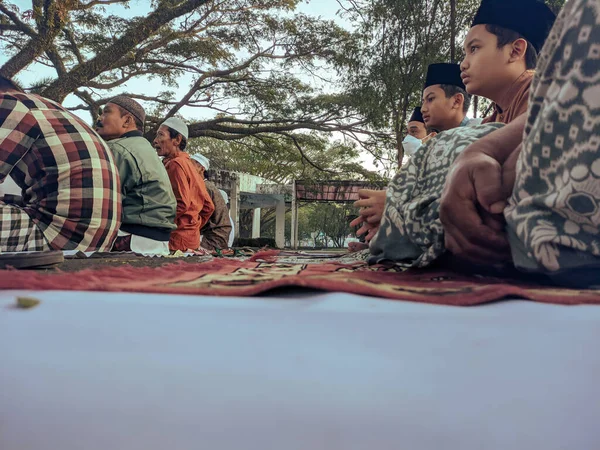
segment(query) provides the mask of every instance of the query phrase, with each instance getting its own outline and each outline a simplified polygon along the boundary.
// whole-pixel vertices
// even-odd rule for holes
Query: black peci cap
[[[535,0],[483,0],[471,26],[482,25],[494,25],[515,31],[527,39],[534,47],[539,52],[542,48],[556,19],[556,15],[551,10],[543,1]]]
[[[461,70],[459,64],[447,63],[438,63],[429,65],[424,88],[439,84],[456,86],[466,91],[466,89],[461,77]]]
[[[413,112],[409,120],[409,122],[413,122],[414,121],[424,123],[424,120],[421,112],[421,108],[420,107],[416,107]]]

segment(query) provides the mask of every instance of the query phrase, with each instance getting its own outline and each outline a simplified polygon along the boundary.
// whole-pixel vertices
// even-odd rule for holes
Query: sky
[[[337,0],[304,0],[295,11],[315,16],[327,20],[334,20],[341,25],[350,26],[336,14],[340,8]],[[119,5],[111,5],[106,7],[108,13],[126,17],[145,15],[150,9],[150,0],[131,0],[129,8]],[[55,70],[34,64],[17,74],[17,80],[26,86],[43,77],[52,77],[56,75]],[[119,91],[142,92],[146,93],[164,90],[154,82],[137,78],[130,83],[126,83],[114,91],[116,95]],[[181,112],[186,118],[189,114],[189,119],[205,119],[214,116],[214,111],[208,110],[202,115],[197,108],[184,108]],[[185,95],[191,82],[191,76],[187,78],[183,77],[179,80],[179,89],[175,89],[176,97]],[[31,0],[14,0],[10,3],[15,4],[22,12],[31,9]],[[317,88],[327,89],[326,85],[320,80],[308,78],[302,79]],[[68,106],[75,106],[82,103],[80,99],[72,95],[66,98],[64,104]],[[74,112],[79,115],[86,121],[90,120],[88,112]],[[3,53],[0,57],[0,65],[8,59]]]
[[[341,26],[351,28],[350,24],[338,15],[340,6],[336,0],[304,0],[298,7],[296,11],[321,18],[325,20],[333,20]],[[145,14],[150,10],[150,2],[146,0],[132,0],[129,8],[125,8],[121,5],[111,5],[107,7],[107,11],[112,14],[128,17],[137,16]],[[114,91],[115,95],[121,92],[140,92],[149,93],[163,91],[162,86],[157,86],[156,81],[137,79],[134,81],[126,84]],[[55,76],[55,72],[51,69],[40,65],[31,65],[16,77],[24,85],[29,85],[37,79],[47,76]],[[187,119],[192,120],[197,119],[201,120],[214,117],[215,111],[186,107],[179,112]],[[303,81],[322,91],[327,91],[330,87],[321,80],[310,77],[302,77]],[[179,87],[176,91],[176,97],[181,97],[186,93],[191,81],[191,75],[187,79],[183,78],[179,80]],[[31,0],[13,0],[12,3],[16,5],[22,12],[31,9]],[[64,104],[69,107],[77,106],[83,102],[72,94],[65,99]],[[376,170],[370,155],[363,155],[360,159],[369,169]],[[88,111],[73,111],[89,124],[91,120]],[[7,59],[5,55],[0,55],[0,65]],[[340,139],[341,136],[334,135],[332,139]],[[330,78],[335,78],[333,73]]]

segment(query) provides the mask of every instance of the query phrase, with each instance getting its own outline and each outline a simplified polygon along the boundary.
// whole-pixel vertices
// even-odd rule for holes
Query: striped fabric
[[[11,91],[0,94],[0,182],[10,173],[14,180],[24,191],[22,210],[41,231],[52,249],[89,251],[98,250],[109,250],[117,234],[121,217],[121,203],[118,173],[110,150],[98,135],[82,121],[55,102],[38,96]],[[11,231],[4,230],[19,228],[29,229],[30,225],[14,219],[15,215],[3,213],[0,240],[2,244],[10,239]],[[5,220],[11,220],[11,227],[6,226]]]

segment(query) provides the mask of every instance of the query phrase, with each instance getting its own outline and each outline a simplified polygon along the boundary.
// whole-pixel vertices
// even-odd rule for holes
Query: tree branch
[[[121,38],[115,41],[113,45],[100,52],[93,58],[71,70],[68,74],[52,83],[42,94],[47,97],[60,102],[71,92],[84,85],[105,71],[110,69],[114,61],[120,59],[153,34],[165,24],[207,3],[210,0],[187,0],[178,6],[168,7],[163,3],[153,12],[126,31]]]
[[[0,75],[11,78],[34,61],[40,55],[46,51],[52,46],[55,38],[68,19],[68,9],[72,0],[62,0],[58,1],[49,1],[44,4],[44,16],[38,19],[38,33],[33,36],[21,50],[2,66],[0,70]],[[0,2],[0,8],[4,6]]]
[[[30,27],[25,23],[20,20],[16,13],[15,13],[9,9],[0,1],[0,11],[8,17],[14,24],[18,29],[27,35],[32,38],[38,34]]]

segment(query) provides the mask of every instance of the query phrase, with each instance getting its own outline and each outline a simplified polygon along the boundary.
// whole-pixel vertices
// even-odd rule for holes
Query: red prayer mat
[[[275,288],[290,287],[299,287],[351,293],[384,298],[446,305],[469,306],[510,298],[523,298],[539,302],[570,305],[583,304],[600,304],[600,290],[575,290],[536,285],[496,278],[461,275],[447,271],[432,270],[407,271],[381,266],[368,266],[364,261],[347,264],[336,262],[326,262],[315,264],[250,261],[242,261],[234,259],[215,259],[211,261],[196,263],[176,263],[154,268],[125,266],[83,270],[75,273],[57,272],[47,273],[11,270],[0,270],[0,289],[59,290],[136,292],[223,296],[250,296],[264,293]]]

